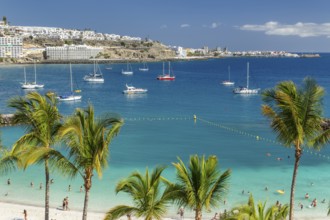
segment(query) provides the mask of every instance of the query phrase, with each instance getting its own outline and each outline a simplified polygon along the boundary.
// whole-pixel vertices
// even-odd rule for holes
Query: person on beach
[[[68,191],[71,191],[71,185],[68,186]]]
[[[51,179],[50,182],[52,185],[54,183],[54,179]]]
[[[32,189],[34,186],[33,182],[31,180],[30,185]]]
[[[65,210],[69,210],[68,204],[69,205],[68,197],[66,197],[65,200]]]
[[[64,198],[62,204],[62,210],[65,211],[66,202],[66,198]]]
[[[40,183],[39,189],[42,190],[42,183]]]
[[[24,220],[27,220],[27,211],[25,209],[23,210]]]
[[[10,177],[7,181],[7,185],[10,185],[11,183]]]
[[[184,208],[182,207],[181,206],[179,210],[178,211],[179,216],[180,214],[180,219],[183,219],[184,217]]]
[[[309,194],[307,192],[305,195],[305,199],[308,199],[309,198]]]
[[[83,187],[81,186],[80,188],[80,192],[83,192]]]
[[[316,197],[312,202],[311,206],[314,207],[318,206],[317,205],[317,202]]]
[[[212,219],[213,220],[218,220],[218,214],[217,211]]]

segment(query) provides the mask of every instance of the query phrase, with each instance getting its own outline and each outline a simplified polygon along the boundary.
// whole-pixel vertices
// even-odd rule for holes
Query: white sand
[[[25,208],[27,211],[27,216],[28,220],[40,220],[44,219],[44,211],[45,211],[43,207],[38,207],[25,205],[21,205],[8,203],[4,203],[0,202],[0,219],[3,220],[24,220],[23,211]],[[50,208],[50,219],[55,220],[78,220],[82,219],[82,212],[80,211],[65,211],[58,209]],[[103,213],[88,213],[87,218],[93,220],[101,220],[105,217]]]
[[[0,220],[24,220],[23,211],[25,209],[27,210],[27,214],[28,220],[40,220],[44,219],[44,208],[40,207],[7,203],[0,202]],[[78,220],[82,219],[82,211],[75,211],[71,210],[67,211],[64,211],[60,209],[50,208],[50,220]],[[295,219],[300,220],[322,220],[329,219],[329,216],[326,216],[326,212],[325,214],[323,210],[321,213],[313,211],[314,212],[302,212],[297,210],[295,213]],[[88,212],[88,219],[93,220],[102,220],[106,214],[103,213]],[[177,218],[164,218],[164,220],[170,220],[179,219],[179,215]],[[127,220],[126,216],[119,219],[122,220]],[[208,220],[212,218],[208,217],[204,219]],[[187,220],[189,218],[184,218]]]

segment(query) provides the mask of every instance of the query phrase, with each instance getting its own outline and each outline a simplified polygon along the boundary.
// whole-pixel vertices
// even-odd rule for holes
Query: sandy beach
[[[44,219],[44,208],[40,207],[25,205],[6,203],[0,202],[0,220],[24,220],[23,209],[27,210],[27,214],[28,220],[40,220]],[[54,208],[50,208],[50,220],[80,220],[82,217],[82,211],[78,211],[72,210],[64,211],[59,208],[58,209]],[[315,212],[316,210],[312,212],[304,212],[304,213],[297,211],[295,213],[295,219],[302,220],[324,220],[329,218],[323,211],[322,209],[322,213]],[[88,219],[95,220],[102,220],[105,215],[104,213],[88,212]],[[164,220],[171,220],[180,219],[179,216],[175,218],[164,218]],[[119,219],[122,220],[127,220],[126,216]],[[202,219],[212,219],[208,216]],[[194,219],[190,217],[190,218],[184,217],[188,220]],[[138,219],[133,217],[132,219]]]

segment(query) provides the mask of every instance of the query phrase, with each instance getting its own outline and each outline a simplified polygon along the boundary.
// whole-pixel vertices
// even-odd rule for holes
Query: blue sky
[[[65,28],[80,29],[89,28],[98,32],[141,37],[160,41],[168,45],[198,48],[205,46],[214,47],[226,47],[231,51],[256,50],[274,50],[320,52],[330,52],[330,0],[278,0],[274,1],[268,0],[131,0],[55,0],[51,1],[45,0],[1,0],[0,9],[0,16],[6,16],[11,25],[60,27]]]

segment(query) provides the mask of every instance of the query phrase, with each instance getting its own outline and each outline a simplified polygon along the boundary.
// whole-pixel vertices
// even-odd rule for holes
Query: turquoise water
[[[168,165],[165,176],[174,181],[174,170],[171,164],[180,157],[186,162],[191,154],[207,155],[214,154],[218,156],[221,170],[232,169],[229,192],[226,198],[226,204],[221,204],[220,210],[226,209],[248,200],[248,192],[252,192],[256,200],[267,200],[270,205],[278,200],[282,203],[288,203],[293,163],[293,151],[280,146],[270,128],[269,123],[260,113],[261,99],[259,95],[242,96],[232,94],[233,87],[227,87],[220,84],[222,80],[226,80],[228,76],[227,68],[231,65],[231,78],[237,85],[246,85],[246,63],[250,62],[250,86],[263,89],[275,86],[279,81],[292,80],[298,83],[307,75],[315,78],[321,86],[330,92],[330,78],[328,77],[330,68],[330,56],[323,53],[321,58],[311,59],[271,58],[232,58],[185,62],[171,62],[176,78],[175,82],[162,82],[155,79],[162,71],[162,63],[149,63],[149,72],[139,72],[138,68],[143,64],[133,64],[134,76],[121,75],[121,70],[127,64],[114,64],[112,70],[105,70],[106,66],[100,65],[105,79],[105,84],[96,84],[84,83],[82,77],[93,69],[93,65],[81,64],[72,66],[75,86],[82,90],[83,99],[79,102],[67,103],[60,103],[59,108],[62,114],[69,115],[78,107],[86,107],[89,101],[94,105],[97,113],[116,112],[125,118],[125,125],[110,146],[111,152],[109,167],[105,170],[101,181],[94,176],[89,208],[93,211],[105,211],[115,205],[129,203],[129,199],[123,194],[114,194],[114,187],[119,180],[136,170],[144,172],[146,167],[152,168],[159,164]],[[324,212],[330,198],[327,185],[330,179],[329,166],[330,149],[327,147],[320,152],[305,151],[298,173],[296,192],[296,204],[303,202],[306,208],[315,197],[319,201],[319,208],[309,209],[308,212]],[[39,190],[39,184],[44,181],[44,173],[42,167],[32,167],[24,171],[16,171],[0,178],[0,201],[39,205],[44,205],[44,190]],[[19,85],[24,79],[22,64],[11,66],[0,66],[0,113],[10,113],[14,110],[7,107],[7,99],[16,95],[24,95],[26,91],[21,90]],[[51,206],[58,207],[65,196],[69,196],[71,209],[82,209],[84,194],[79,192],[82,181],[79,176],[71,181],[54,172],[52,177],[56,181],[51,186]],[[69,65],[37,65],[38,82],[45,84],[45,88],[39,91],[44,93],[50,90],[60,93],[69,90]],[[24,130],[19,127],[1,127],[3,143],[8,147],[23,134]],[[129,96],[121,94],[126,83],[148,89],[148,94]],[[329,117],[330,97],[327,93],[324,99],[325,116]],[[28,77],[33,78],[33,65],[25,65]],[[303,197],[307,191],[310,195],[310,200],[306,201]],[[284,189],[284,196],[275,192],[280,189]],[[10,186],[5,185],[8,178],[13,182]],[[176,216],[175,206],[169,215]],[[193,121],[193,115],[197,115],[197,122]],[[30,181],[34,181],[34,188],[30,187]],[[326,204],[320,203],[324,199],[328,200]],[[73,190],[68,191],[69,184]],[[279,162],[278,157],[284,159]],[[264,190],[267,185],[268,191]]]

